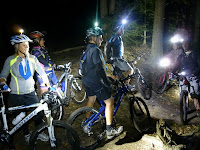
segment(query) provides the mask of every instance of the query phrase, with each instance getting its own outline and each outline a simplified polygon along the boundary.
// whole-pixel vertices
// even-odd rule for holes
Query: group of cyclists
[[[41,94],[47,91],[49,87],[57,83],[58,80],[53,70],[54,64],[53,64],[49,55],[48,54],[48,50],[45,46],[45,34],[38,31],[35,31],[30,33],[29,37],[23,34],[13,36],[10,41],[13,46],[14,44],[15,54],[8,57],[5,62],[0,75],[0,85],[5,87],[8,75],[11,74],[11,78],[10,85],[11,91],[9,95],[10,104],[13,106],[34,104],[40,102],[36,94],[34,87],[35,82],[33,77],[36,70],[36,76],[40,86]],[[93,28],[89,28],[86,32],[86,46],[85,50],[86,54],[85,67],[87,67],[87,71],[82,77],[82,83],[84,86],[88,97],[87,106],[92,107],[97,99],[104,101],[106,105],[105,109],[106,125],[106,134],[108,139],[111,139],[123,131],[123,126],[117,127],[112,126],[114,107],[114,100],[111,94],[111,86],[106,74],[104,57],[102,52],[99,48],[103,41],[103,32],[101,28],[97,27]],[[194,99],[194,104],[198,114],[200,114],[199,95],[199,85],[200,63],[199,54],[190,49],[188,41],[184,41],[180,46],[180,42],[173,45],[173,49],[168,55],[174,58],[174,64],[172,71],[173,74],[179,69],[183,69],[187,71],[188,77],[193,79],[189,81],[194,85],[194,89],[190,96]],[[124,33],[124,24],[121,24],[115,28],[115,35],[111,37],[107,44],[107,63],[112,64],[113,68],[113,79],[118,80],[118,74],[124,71],[127,76],[133,74],[133,69],[127,61],[123,58],[124,50],[122,36]],[[30,134],[27,125],[24,125],[23,130],[26,142],[29,142]],[[34,119],[36,126],[42,122],[42,115],[40,112]],[[130,91],[134,91],[134,86],[130,84],[130,78],[125,83]],[[48,136],[43,132],[39,137],[43,141],[48,141]],[[29,50],[29,41],[32,45],[31,54]],[[86,114],[86,118],[88,118],[90,114]]]

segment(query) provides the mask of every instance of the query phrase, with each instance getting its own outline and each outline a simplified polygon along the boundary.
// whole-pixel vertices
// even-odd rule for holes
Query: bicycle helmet
[[[93,28],[89,28],[86,32],[86,37],[96,36],[103,35],[103,32],[101,28],[97,27]]]
[[[31,35],[29,35],[32,40],[39,39],[40,39],[45,36],[44,34],[38,31],[34,31],[29,34]]]
[[[11,37],[11,41],[10,39],[12,45],[18,44],[24,42],[28,42],[26,41],[31,42],[33,41],[27,36],[23,34],[19,34],[21,35],[15,35]]]

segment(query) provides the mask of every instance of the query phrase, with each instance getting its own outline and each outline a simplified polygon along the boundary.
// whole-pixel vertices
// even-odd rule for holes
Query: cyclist
[[[172,65],[171,68],[173,68],[173,66],[175,63],[179,55],[183,53],[183,49],[182,47],[183,39],[178,35],[176,35],[171,38],[172,46],[172,50],[165,56],[169,58],[170,58],[171,62],[172,62],[171,65]]]
[[[9,95],[10,104],[13,106],[26,105],[34,104],[35,103],[39,103],[39,100],[35,92],[34,85],[35,83],[33,77],[35,71],[37,71],[41,76],[44,80],[47,85],[49,85],[49,82],[46,74],[40,64],[37,58],[29,53],[29,44],[32,40],[28,39],[30,38],[23,34],[19,34],[21,35],[16,35],[12,37],[11,38],[11,44],[14,45],[15,50],[15,54],[7,58],[4,64],[3,69],[1,72],[0,77],[0,83],[3,87],[3,85],[7,86],[6,84],[6,80],[10,72],[11,76],[11,80],[10,85],[11,91]],[[30,134],[26,123],[22,128],[25,135],[25,140],[28,144],[30,138]],[[39,113],[38,115],[34,117],[35,126],[39,125],[42,121],[42,113]],[[43,141],[48,141],[48,136],[43,133],[39,135],[39,139]]]
[[[33,47],[31,51],[33,55],[37,57],[41,65],[44,69],[46,73],[47,74],[51,84],[51,86],[56,84],[58,81],[58,80],[54,72],[53,67],[56,66],[56,65],[52,63],[50,56],[48,54],[48,50],[45,46],[45,38],[44,40],[45,35],[42,33],[38,31],[34,31],[30,33],[30,37],[33,41]],[[48,88],[46,87],[44,82],[40,75],[37,72],[36,75],[38,82],[40,86],[41,93],[39,94],[42,94],[47,91],[48,91]]]
[[[124,52],[124,48],[122,38],[121,36],[124,34],[124,25],[122,22],[122,25],[116,27],[114,30],[117,33],[109,39],[106,50],[107,62],[108,63],[112,64],[114,66],[113,73],[113,79],[117,80],[118,78],[118,76],[116,76],[122,72],[126,72],[126,74],[131,75],[133,74],[133,69],[130,65],[123,57]],[[129,85],[128,88],[130,91],[134,90],[134,86],[130,85],[129,84],[131,79],[128,79],[126,82],[127,85]]]
[[[100,46],[103,40],[102,33],[103,35],[102,29],[98,27],[95,28],[91,28],[87,30],[86,37],[86,44],[87,42],[86,51],[86,65],[82,68],[86,67],[88,71],[85,74],[82,79],[82,82],[85,87],[86,92],[88,96],[88,99],[87,106],[92,107],[97,98],[100,100],[104,100],[104,101],[106,105],[105,111],[106,123],[106,128],[107,138],[110,139],[119,134],[123,131],[123,125],[118,128],[114,128],[113,129],[112,124],[114,109],[114,99],[111,95],[110,86],[110,84],[106,75],[103,64],[105,64],[102,52],[101,51],[98,47]],[[86,113],[86,118],[90,117]]]
[[[199,58],[200,56],[198,52],[191,50],[189,43],[186,41],[184,42],[183,42],[182,46],[184,50],[184,51],[177,59],[175,66],[172,71],[172,73],[175,73],[178,69],[179,67],[182,71],[183,70],[188,74],[186,78],[194,88],[194,90],[191,86],[190,90],[190,93],[191,97],[194,101],[194,105],[197,113],[197,116],[200,116],[200,107],[199,100],[200,96],[199,85],[200,65],[200,60]]]

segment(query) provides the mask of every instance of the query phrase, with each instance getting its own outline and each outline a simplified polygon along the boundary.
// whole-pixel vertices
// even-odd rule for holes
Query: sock
[[[111,125],[106,125],[106,129],[107,131],[111,131]]]

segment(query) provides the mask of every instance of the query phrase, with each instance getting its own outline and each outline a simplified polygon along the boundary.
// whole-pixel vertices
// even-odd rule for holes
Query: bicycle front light
[[[160,60],[159,65],[162,67],[168,67],[170,64],[170,60],[168,58],[164,58]]]

